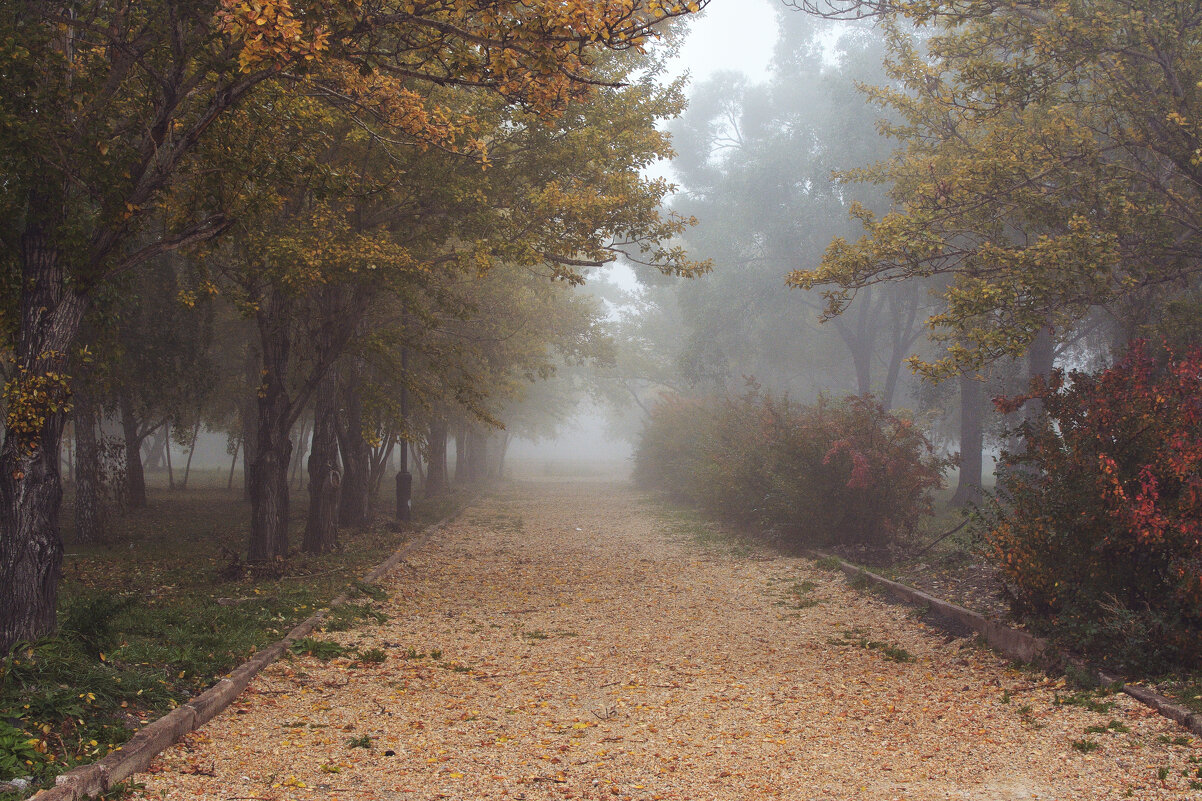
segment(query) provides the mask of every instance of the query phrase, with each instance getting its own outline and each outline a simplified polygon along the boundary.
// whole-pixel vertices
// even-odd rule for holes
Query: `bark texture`
[[[56,600],[63,550],[59,527],[61,497],[60,448],[66,417],[68,356],[77,338],[88,300],[68,287],[60,257],[47,232],[51,224],[37,220],[34,207],[20,242],[22,280],[18,308],[19,324],[13,376],[8,383],[10,398],[4,443],[0,451],[0,653],[6,652],[15,642],[33,639],[54,632],[56,625]],[[57,403],[48,404],[35,400],[34,390],[44,388]],[[12,396],[22,401],[15,405]]]
[[[338,429],[339,446],[343,468],[343,476],[339,512],[340,523],[345,526],[361,527],[367,524],[370,518],[370,493],[371,447],[363,436],[363,409],[361,391],[363,365],[356,360],[356,364],[349,370],[342,383],[342,395],[343,417]]]
[[[259,414],[256,394],[261,381],[260,374],[262,359],[259,348],[252,346],[247,349],[244,364],[244,378],[250,391],[239,405],[242,430],[241,444],[243,453],[243,479],[244,497],[250,500],[251,492],[250,466],[254,461],[254,454],[258,439],[258,424]]]
[[[305,552],[317,554],[331,552],[337,545],[338,512],[341,478],[338,462],[337,425],[337,372],[331,369],[320,383],[314,397],[314,418],[311,449],[307,464],[310,503],[302,548]]]
[[[147,497],[143,463],[141,452],[144,436],[140,431],[139,421],[134,413],[132,400],[127,393],[121,393],[119,400],[126,464],[126,484],[125,501],[128,509],[143,509],[147,504]]]
[[[252,508],[248,560],[252,564],[263,564],[281,560],[286,556],[288,547],[289,491],[287,471],[293,448],[290,438],[292,406],[286,384],[291,348],[289,317],[292,307],[292,300],[277,291],[261,305],[258,317],[262,355],[261,383],[257,392],[254,447],[247,452],[249,494]]]

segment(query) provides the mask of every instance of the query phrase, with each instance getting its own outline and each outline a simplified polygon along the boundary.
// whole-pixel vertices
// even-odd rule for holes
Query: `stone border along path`
[[[331,610],[350,601],[351,593],[347,591],[334,598],[326,608],[319,610],[291,630],[285,637],[261,650],[206,690],[167,714],[141,728],[132,738],[97,762],[77,767],[56,777],[56,786],[36,793],[30,801],[71,801],[98,796],[135,774],[146,770],[155,756],[178,741],[181,737],[200,728],[228,707],[245,689],[254,677],[288,651],[294,642],[309,635],[322,623]],[[417,537],[404,543],[388,558],[361,579],[364,584],[376,584],[401,562],[408,553],[420,547],[436,532],[454,521],[452,517],[427,527]]]
[[[688,799],[716,801],[759,799],[1073,799],[1202,799],[1202,746],[1129,696],[1076,694],[1065,682],[1013,666],[990,650],[926,627],[911,610],[855,590],[809,560],[697,543],[688,530],[624,486],[550,483],[517,486],[479,502],[406,561],[407,570],[387,583],[386,623],[322,636],[373,660],[290,656],[262,672],[233,708],[155,759],[136,796],[159,799],[258,799],[277,801],[376,799]]]
[[[967,608],[937,598],[910,586],[885,578],[862,567],[821,552],[814,552],[817,559],[837,559],[841,570],[850,578],[859,577],[903,602],[929,610],[932,615],[955,626],[964,626],[980,634],[988,644],[1003,655],[1020,662],[1033,663],[1055,668],[1071,665],[1092,678],[1097,685],[1105,687],[1121,685],[1120,690],[1195,734],[1202,734],[1202,715],[1143,686],[1129,684],[1117,677],[1084,663],[1056,648],[1047,640],[1023,630],[1003,625]]]

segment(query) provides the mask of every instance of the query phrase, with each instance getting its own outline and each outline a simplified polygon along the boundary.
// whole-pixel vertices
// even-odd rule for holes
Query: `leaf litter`
[[[992,652],[925,627],[910,610],[858,592],[808,560],[684,540],[646,498],[619,484],[547,483],[516,485],[481,501],[384,582],[389,598],[375,605],[386,622],[317,635],[345,652],[327,661],[297,653],[265,670],[233,707],[156,759],[138,794],[146,798],[286,801],[290,799],[843,799],[1202,799],[1202,743],[1124,695],[1108,696],[1105,704],[1064,703],[1075,690],[1039,673],[1017,669]]]

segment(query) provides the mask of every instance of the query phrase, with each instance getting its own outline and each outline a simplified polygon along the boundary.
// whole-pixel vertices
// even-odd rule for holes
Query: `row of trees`
[[[59,531],[61,437],[69,414],[75,412],[82,493],[93,464],[89,434],[102,408],[117,410],[131,456],[156,421],[236,420],[247,459],[252,516],[248,558],[270,563],[287,553],[288,476],[295,424],[311,405],[315,420],[309,464],[315,549],[329,547],[331,489],[336,441],[346,475],[359,468],[373,445],[427,431],[433,472],[451,406],[490,420],[499,387],[550,370],[549,342],[572,359],[588,353],[595,317],[546,281],[579,283],[587,270],[625,252],[674,275],[701,269],[670,243],[688,221],[658,210],[667,185],[641,177],[639,169],[668,151],[656,120],[679,109],[679,92],[661,86],[642,56],[671,19],[696,11],[704,2],[346,2],[139,2],[8,3],[0,14],[0,206],[7,361],[5,440],[0,455],[0,650],[53,630],[62,547]]]

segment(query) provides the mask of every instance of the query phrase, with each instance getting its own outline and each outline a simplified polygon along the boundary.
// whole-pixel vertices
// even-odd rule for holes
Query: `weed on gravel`
[[[879,641],[868,639],[867,632],[859,626],[851,629],[844,630],[838,637],[828,639],[828,644],[840,647],[853,646],[878,652],[888,660],[900,663],[915,662],[915,656],[903,648]]]
[[[1056,694],[1054,698],[1054,704],[1058,706],[1073,706],[1085,709],[1088,711],[1103,714],[1110,712],[1115,706],[1114,700],[1100,700],[1112,695],[1111,691],[1107,689],[1097,689],[1077,692],[1064,696]]]

